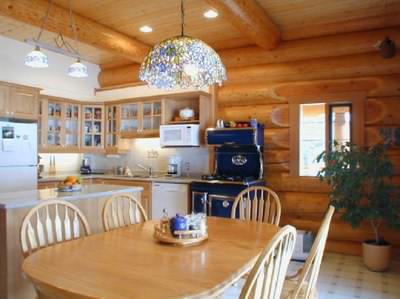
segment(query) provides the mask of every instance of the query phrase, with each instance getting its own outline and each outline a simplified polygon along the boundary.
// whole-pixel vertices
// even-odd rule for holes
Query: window
[[[346,142],[351,142],[351,104],[340,104],[338,105],[330,105],[329,118],[330,129],[329,134],[329,142],[331,150],[336,150],[333,146],[333,142],[336,141],[339,146],[348,143]]]
[[[301,100],[293,101],[290,105],[290,174],[297,176],[306,176],[315,177],[320,169],[323,167],[323,163],[318,163],[316,160],[317,156],[325,150],[337,150],[334,147],[334,140],[340,145],[352,142],[361,145],[363,144],[363,129],[364,121],[363,117],[364,113],[364,99],[359,97],[354,100],[332,99],[321,99]],[[358,131],[358,135],[353,133]],[[354,112],[357,111],[357,116]]]
[[[299,166],[299,174],[302,176],[312,176],[317,174],[322,165],[314,159],[325,149],[326,140],[325,131],[326,133],[325,124],[325,104],[321,103],[317,103],[315,104],[304,104],[300,105],[300,126],[299,149],[300,153]]]

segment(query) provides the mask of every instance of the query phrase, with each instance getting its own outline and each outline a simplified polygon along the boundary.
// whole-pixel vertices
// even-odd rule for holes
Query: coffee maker
[[[80,173],[83,174],[91,174],[92,172],[90,164],[90,162],[89,157],[88,159],[87,157],[82,159],[82,164],[80,169]]]
[[[168,175],[175,177],[180,177],[182,173],[181,167],[182,163],[182,161],[181,157],[177,156],[170,156],[168,160],[168,172],[167,170]]]

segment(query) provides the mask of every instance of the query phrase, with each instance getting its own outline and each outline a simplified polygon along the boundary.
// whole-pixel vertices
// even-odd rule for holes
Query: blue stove
[[[192,193],[192,208],[195,213],[202,212],[210,216],[226,217],[230,217],[233,203],[238,193],[251,186],[262,186],[265,184],[263,178],[263,127],[259,124],[256,128],[250,128],[208,129],[206,134],[208,145],[216,145],[215,152],[215,169],[213,174],[203,176],[201,180],[194,181],[191,185]]]

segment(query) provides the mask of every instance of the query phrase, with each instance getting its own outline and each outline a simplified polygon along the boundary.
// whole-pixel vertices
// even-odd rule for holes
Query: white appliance
[[[188,214],[189,188],[188,184],[166,183],[158,183],[156,182],[152,184],[152,220],[158,220],[162,218],[164,208],[167,212],[169,217],[176,215],[177,213],[185,215]]]
[[[37,123],[25,123],[6,121],[0,121],[0,192],[6,192],[37,189],[37,179],[38,175],[37,166],[38,162],[37,151]]]
[[[170,156],[168,160],[168,172],[167,170],[168,175],[170,175],[176,177],[180,177],[182,173],[182,161],[181,157],[177,156]]]
[[[314,241],[314,236],[312,232],[308,231],[301,230],[297,230],[297,233],[295,247],[292,257],[292,261],[302,261],[304,262],[307,258],[309,254]]]
[[[168,147],[191,146],[200,146],[200,126],[197,124],[179,124],[175,125],[160,125],[160,143],[161,147]]]

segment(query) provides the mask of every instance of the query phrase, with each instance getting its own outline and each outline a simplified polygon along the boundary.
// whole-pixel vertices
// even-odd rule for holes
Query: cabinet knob
[[[222,204],[223,207],[225,208],[229,207],[229,202],[226,200],[224,200]]]

